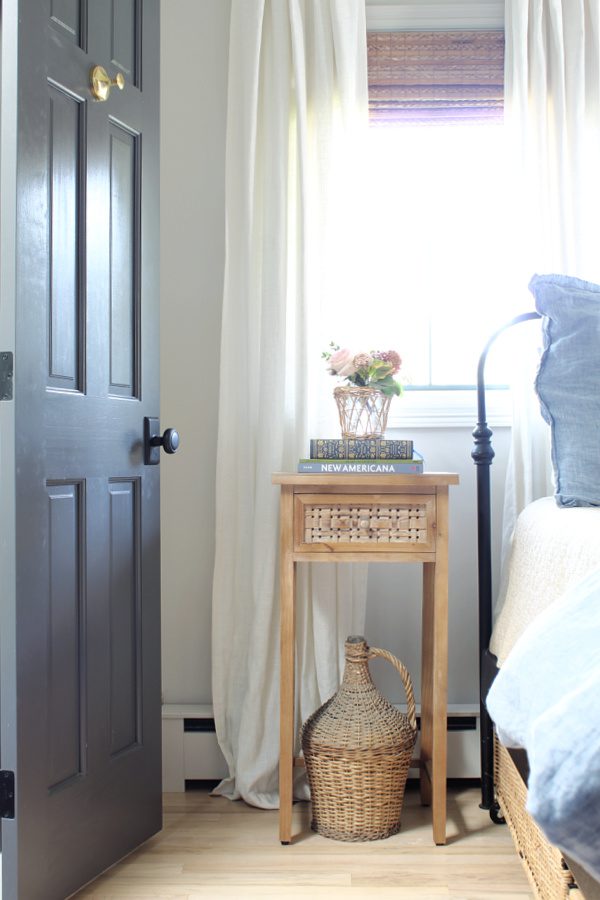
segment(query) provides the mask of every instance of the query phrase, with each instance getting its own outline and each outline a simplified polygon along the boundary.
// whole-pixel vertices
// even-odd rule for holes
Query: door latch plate
[[[15,779],[14,772],[6,770],[0,770],[0,818],[7,818],[14,819],[15,815]]]
[[[0,351],[0,401],[9,400],[13,400],[13,353],[9,351]]]
[[[150,444],[150,440],[160,434],[159,427],[159,419],[156,417],[144,417],[144,465],[158,465],[160,462],[160,445],[154,446]]]

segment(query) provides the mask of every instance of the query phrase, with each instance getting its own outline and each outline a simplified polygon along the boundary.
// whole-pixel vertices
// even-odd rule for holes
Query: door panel
[[[85,288],[83,280],[85,258],[83,244],[85,211],[82,200],[82,187],[85,163],[83,158],[84,140],[85,106],[83,101],[56,85],[48,83],[50,108],[48,120],[49,131],[48,140],[50,160],[48,234],[50,281],[49,385],[60,389],[81,390],[83,351],[82,342]]]
[[[71,41],[78,46],[83,48],[82,38],[85,21],[82,8],[87,5],[86,0],[51,0],[50,9],[50,14],[51,24],[59,30],[67,40]]]
[[[158,1],[19,0],[16,236],[15,525],[14,656],[2,654],[2,699],[14,720],[2,725],[3,767],[16,770],[16,817],[2,822],[3,896],[23,900],[56,900],[66,897],[161,828],[159,518],[159,467],[143,467],[143,416],[158,416]],[[113,88],[106,103],[91,99],[88,71],[99,63],[114,77],[118,69],[130,71],[124,91]]]
[[[138,381],[139,361],[138,357],[139,307],[139,273],[140,255],[139,206],[141,198],[139,140],[139,135],[135,135],[111,120],[110,127],[110,244],[111,248],[110,393],[125,397],[137,397],[139,392]]]
[[[141,534],[139,480],[112,480],[109,486],[110,496],[110,594],[111,666],[110,676],[111,754],[117,754],[140,743],[141,708],[140,683],[141,650],[140,541]]]
[[[85,705],[85,555],[83,483],[49,483],[48,488],[48,518],[49,577],[48,610],[49,629],[47,698],[48,720],[48,767],[47,786],[50,791],[65,784],[68,780],[83,774],[86,738],[84,709]]]
[[[138,76],[140,53],[141,17],[141,7],[140,0],[110,0],[112,9],[111,26],[111,62],[123,72],[134,85],[139,86]]]

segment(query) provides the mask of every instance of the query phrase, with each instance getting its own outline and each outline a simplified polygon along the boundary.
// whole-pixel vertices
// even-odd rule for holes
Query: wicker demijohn
[[[404,793],[417,732],[413,689],[409,674],[403,664],[387,651],[368,647],[364,637],[348,637],[345,647],[346,663],[343,681],[338,692],[306,721],[302,730],[302,745],[311,792],[312,806],[312,829],[326,837],[346,841],[365,841],[385,838],[399,831]],[[371,678],[367,661],[375,657],[381,657],[393,664],[402,678],[408,703],[407,714],[401,713],[378,692]]]
[[[334,389],[334,397],[337,404],[342,434],[343,438],[368,439],[382,436],[385,432],[390,405],[392,397],[370,387],[346,386],[339,386]]]

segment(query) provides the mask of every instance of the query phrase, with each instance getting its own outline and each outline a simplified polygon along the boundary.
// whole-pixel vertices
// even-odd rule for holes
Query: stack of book
[[[382,438],[362,439],[327,439],[317,438],[310,441],[310,459],[300,459],[298,466],[298,473],[327,474],[421,474],[423,470],[423,457],[414,449],[412,440],[394,440]]]

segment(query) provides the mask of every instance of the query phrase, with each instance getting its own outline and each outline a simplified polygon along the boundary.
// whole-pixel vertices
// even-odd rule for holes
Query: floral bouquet
[[[348,383],[359,387],[375,389],[387,396],[401,396],[403,391],[402,385],[393,376],[397,374],[401,367],[401,358],[395,350],[362,352],[356,353],[346,348],[341,348],[332,342],[330,345],[331,349],[323,352],[322,356],[328,363],[330,374],[346,379]]]
[[[382,436],[385,431],[390,404],[393,397],[402,394],[402,385],[393,377],[401,368],[401,359],[396,351],[375,351],[354,353],[331,342],[330,349],[321,354],[327,361],[330,374],[345,379],[347,384],[334,388],[334,397],[337,404],[343,438],[370,438]]]

